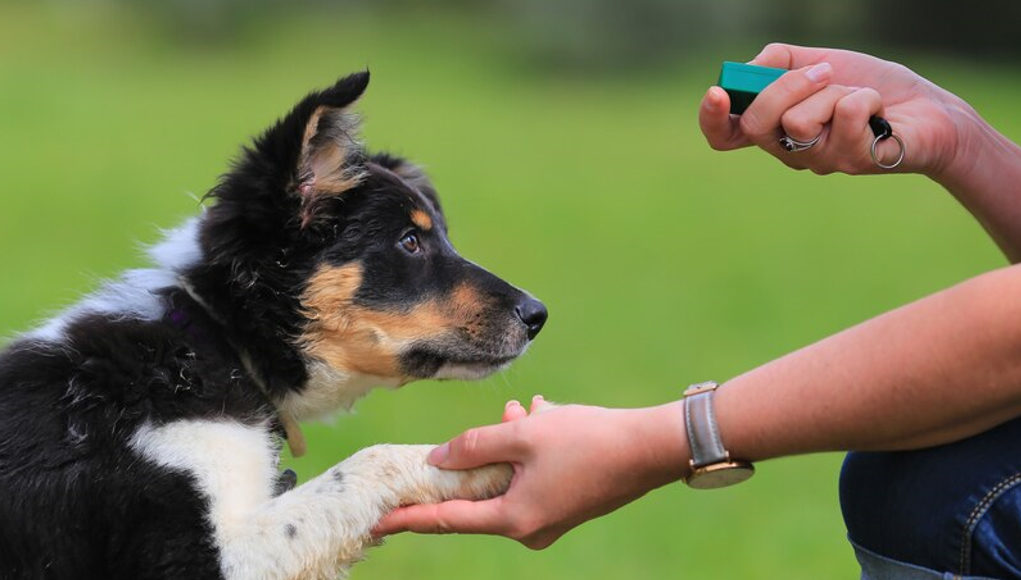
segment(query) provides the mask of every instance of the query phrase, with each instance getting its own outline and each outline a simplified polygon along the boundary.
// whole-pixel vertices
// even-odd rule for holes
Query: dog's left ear
[[[290,113],[256,141],[256,149],[265,156],[272,157],[279,167],[289,178],[285,186],[288,193],[297,194],[306,200],[323,195],[334,195],[342,193],[357,185],[363,176],[363,153],[358,138],[358,117],[350,109],[366,89],[369,79],[368,70],[344,77],[325,90],[312,92],[296,105]]]
[[[295,189],[304,198],[343,193],[358,184],[363,175],[360,162],[361,151],[357,139],[357,117],[348,111],[346,106],[339,107],[328,104],[320,104],[315,108],[305,125],[299,157],[297,163]],[[367,73],[363,78],[366,84],[368,79]],[[364,91],[364,83],[360,88]]]
[[[255,139],[252,146],[244,149],[242,156],[206,197],[218,200],[208,211],[203,226],[204,247],[211,257],[233,263],[240,256],[260,256],[264,245],[282,246],[284,242],[271,242],[298,223],[302,229],[312,222],[321,203],[358,185],[364,173],[364,153],[357,137],[358,118],[350,109],[366,89],[370,74],[366,71],[344,77],[328,88],[308,94],[290,112]]]

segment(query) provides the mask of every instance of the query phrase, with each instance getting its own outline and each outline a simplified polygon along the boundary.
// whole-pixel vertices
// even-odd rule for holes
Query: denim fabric
[[[841,504],[850,539],[857,547],[892,560],[955,576],[973,576],[999,578],[1021,578],[1021,419],[1016,419],[980,435],[944,446],[909,452],[875,453],[850,453],[845,460],[840,483]]]
[[[949,572],[939,572],[918,566],[893,560],[879,555],[856,545],[852,542],[856,557],[861,567],[861,580],[982,580],[975,577],[966,577],[956,576]]]

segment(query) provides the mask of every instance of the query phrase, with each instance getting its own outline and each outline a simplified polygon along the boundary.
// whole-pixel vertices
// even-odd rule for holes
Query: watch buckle
[[[715,391],[719,386],[717,382],[713,381],[708,381],[706,382],[698,383],[690,385],[683,393],[683,397],[689,397],[708,392]]]

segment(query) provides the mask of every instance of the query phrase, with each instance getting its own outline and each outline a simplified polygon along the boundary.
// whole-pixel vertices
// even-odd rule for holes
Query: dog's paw
[[[434,445],[376,445],[360,451],[336,468],[343,478],[369,479],[377,486],[388,488],[392,493],[393,506],[440,502],[452,499],[480,500],[493,497],[506,492],[513,475],[513,468],[508,464],[495,464],[468,470],[444,470],[428,464],[427,457]]]
[[[487,499],[506,493],[514,474],[512,466],[506,463],[499,463],[468,470],[445,470],[428,466],[431,480],[423,491],[423,495],[428,496],[423,500],[416,498],[414,503],[429,503],[454,499],[478,500]]]

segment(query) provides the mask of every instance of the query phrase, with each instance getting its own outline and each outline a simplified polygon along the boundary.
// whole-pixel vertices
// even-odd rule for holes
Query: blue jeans
[[[863,565],[863,578],[921,578],[919,570],[933,574],[932,578],[982,577],[999,578],[1021,578],[1021,422],[1019,418],[972,438],[939,447],[907,452],[871,453],[851,452],[845,460],[840,481],[840,500],[848,535]]]

